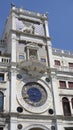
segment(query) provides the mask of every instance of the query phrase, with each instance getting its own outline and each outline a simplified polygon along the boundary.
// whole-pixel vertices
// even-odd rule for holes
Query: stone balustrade
[[[53,54],[59,54],[64,55],[62,54],[66,55],[70,55],[73,56],[73,51],[64,50],[53,48],[52,51]]]

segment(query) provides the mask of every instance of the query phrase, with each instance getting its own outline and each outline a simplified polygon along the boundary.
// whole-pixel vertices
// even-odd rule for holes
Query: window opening
[[[69,67],[73,67],[73,63],[69,63]]]
[[[68,84],[69,88],[73,88],[73,82],[68,82]]]
[[[73,110],[73,97],[71,100],[72,108]]]
[[[43,62],[46,62],[46,59],[45,58],[41,58],[42,63]]]
[[[29,130],[45,130],[41,128],[36,127],[38,128],[32,128]]]
[[[3,105],[4,99],[4,95],[1,91],[0,93],[0,112],[4,111],[3,110]]]
[[[0,52],[0,57],[1,55],[1,50]]]
[[[60,88],[66,88],[66,82],[64,81],[59,81]]]
[[[54,64],[60,66],[60,61],[58,60],[53,61],[56,63]]]
[[[24,59],[24,55],[19,55],[19,59]]]
[[[62,100],[63,110],[65,116],[71,116],[71,113],[69,101],[65,96]]]
[[[67,127],[69,128],[65,128],[65,130],[73,130],[73,127]]]
[[[37,58],[37,50],[31,49],[29,49],[29,56],[30,60],[36,60]]]
[[[4,74],[0,73],[0,81],[4,81]]]

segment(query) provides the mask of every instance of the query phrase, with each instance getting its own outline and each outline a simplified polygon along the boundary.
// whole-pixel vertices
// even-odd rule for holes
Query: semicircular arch
[[[43,125],[37,124],[34,124],[30,125],[23,130],[50,130],[50,129]]]

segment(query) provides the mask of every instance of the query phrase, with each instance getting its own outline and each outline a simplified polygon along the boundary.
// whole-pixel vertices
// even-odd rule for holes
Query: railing
[[[53,48],[52,50],[53,54],[62,54],[69,55],[73,56],[73,51],[64,50]]]
[[[5,40],[0,40],[0,46],[5,46],[6,45]]]
[[[54,68],[55,68],[59,71],[72,72],[73,72],[73,67],[61,66],[59,66],[55,65]]]
[[[37,16],[38,17],[47,17],[47,13],[45,14],[41,14],[37,12],[33,12],[29,10],[26,10],[22,8],[19,8],[19,9],[15,7],[12,8],[12,9],[18,12],[20,11],[21,12],[27,15],[31,15],[35,17]]]
[[[0,62],[3,63],[10,63],[10,58],[8,57],[4,57],[0,56]]]

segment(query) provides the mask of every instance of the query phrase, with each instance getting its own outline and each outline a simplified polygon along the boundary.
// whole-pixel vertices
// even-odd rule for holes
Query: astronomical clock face
[[[51,107],[52,101],[51,92],[49,86],[48,86],[44,83],[42,81],[38,80],[38,82],[27,82],[25,85],[23,81],[19,82],[19,84],[17,86],[17,100],[22,107],[26,110],[33,113],[42,113],[47,110]]]
[[[40,85],[38,83],[30,82],[31,83],[27,83],[27,84],[23,86],[22,91],[22,96],[24,101],[30,105],[36,107],[41,106],[45,103],[47,98],[47,94],[44,88]]]

